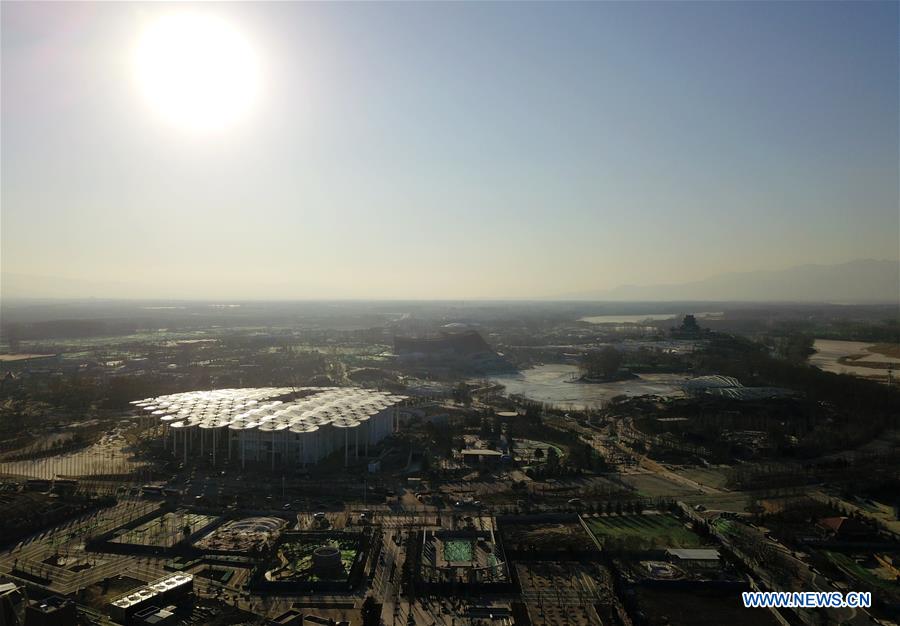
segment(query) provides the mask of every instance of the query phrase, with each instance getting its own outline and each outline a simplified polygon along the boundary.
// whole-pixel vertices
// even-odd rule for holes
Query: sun
[[[243,35],[225,20],[209,15],[185,13],[159,17],[145,28],[134,51],[134,73],[140,91],[155,111],[172,124],[187,130],[214,130],[228,127],[246,115],[252,108],[258,96],[260,79],[257,55]]]

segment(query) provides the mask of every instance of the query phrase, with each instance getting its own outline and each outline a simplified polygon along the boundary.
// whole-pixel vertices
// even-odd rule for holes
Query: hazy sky
[[[604,289],[623,284],[682,282],[725,272],[898,256],[898,3],[882,3],[393,3],[204,3],[193,10],[227,19],[249,42],[262,68],[259,97],[247,115],[229,127],[199,133],[176,128],[156,115],[135,85],[132,52],[143,29],[161,15],[186,11],[191,5],[108,3],[3,3],[2,8],[2,270],[8,273],[70,280],[85,295],[171,297],[534,297]]]

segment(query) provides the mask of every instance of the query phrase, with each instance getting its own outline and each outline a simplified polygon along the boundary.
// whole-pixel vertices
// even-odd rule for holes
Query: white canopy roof
[[[234,430],[258,429],[264,431],[289,430],[296,433],[313,432],[323,426],[330,425],[340,428],[357,427],[381,411],[404,401],[406,397],[389,393],[359,388],[317,387],[298,388],[280,387],[226,389],[177,393],[132,402],[136,409],[170,423],[175,428],[198,426],[202,428],[228,428]],[[297,394],[304,394],[294,399],[285,399]]]

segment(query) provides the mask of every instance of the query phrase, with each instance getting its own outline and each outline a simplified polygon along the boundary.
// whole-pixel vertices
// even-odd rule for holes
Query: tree
[[[376,602],[372,596],[367,596],[367,597],[362,606],[362,610],[363,622],[365,626],[376,626],[379,622],[379,617],[381,610],[381,606]]]
[[[777,355],[782,358],[795,363],[805,363],[810,355],[816,351],[813,348],[814,341],[813,337],[803,334],[792,334],[786,337],[782,337],[776,340],[775,349]]]
[[[550,447],[547,451],[547,461],[546,463],[549,469],[554,470],[558,469],[559,463],[559,457],[557,452],[554,447]]]
[[[453,396],[455,401],[469,407],[472,401],[471,390],[469,386],[464,382],[460,382],[453,390]]]
[[[700,331],[701,329],[694,315],[693,314],[689,314],[684,316],[680,329],[683,332],[696,333]]]
[[[618,371],[623,359],[622,354],[617,350],[609,345],[600,350],[587,353],[583,358],[581,364],[581,368],[587,377],[592,378],[612,378]]]
[[[594,468],[596,455],[591,445],[584,443],[577,443],[570,447],[569,454],[569,461],[571,466],[580,470],[589,470]]]

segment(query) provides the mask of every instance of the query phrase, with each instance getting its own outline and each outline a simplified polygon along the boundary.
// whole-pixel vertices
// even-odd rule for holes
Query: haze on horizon
[[[148,298],[541,298],[614,289],[619,286],[692,283],[715,275],[865,259],[900,260],[900,208],[898,204],[898,3],[199,3],[2,3],[2,185],[0,191],[3,297],[13,282],[40,295]],[[210,109],[193,108],[189,127],[162,118],[135,82],[134,51],[150,24],[179,11],[211,17],[228,25],[253,56],[234,60],[234,74],[257,72],[245,83],[230,83]],[[239,111],[217,107],[244,97]],[[184,106],[172,96],[160,106]]]

